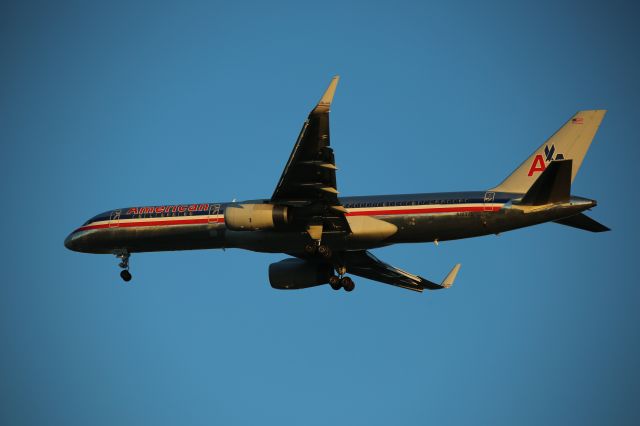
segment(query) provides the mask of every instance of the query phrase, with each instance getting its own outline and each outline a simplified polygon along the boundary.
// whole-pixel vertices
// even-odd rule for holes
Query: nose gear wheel
[[[120,259],[119,267],[122,268],[120,275],[123,281],[128,282],[132,279],[132,275],[129,271],[129,262],[130,254],[125,250],[120,251],[115,253],[115,254],[118,259]]]

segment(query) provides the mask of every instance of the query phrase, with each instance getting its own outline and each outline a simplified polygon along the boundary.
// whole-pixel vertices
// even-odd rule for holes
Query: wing
[[[421,292],[425,289],[434,290],[451,287],[453,284],[461,265],[457,263],[441,283],[437,284],[417,275],[414,275],[381,261],[372,254],[364,249],[360,251],[347,251],[342,254],[342,260],[346,266],[347,273],[356,275],[373,280],[403,288]]]
[[[333,151],[330,146],[329,119],[330,106],[340,77],[335,76],[319,102],[309,115],[303,126],[275,190],[271,198],[271,202],[305,205],[320,203],[330,207],[340,212],[346,212],[337,199],[336,169]]]

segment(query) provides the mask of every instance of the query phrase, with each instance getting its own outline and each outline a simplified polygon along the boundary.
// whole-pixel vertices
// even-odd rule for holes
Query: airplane
[[[88,253],[113,254],[120,260],[121,278],[130,282],[129,260],[132,253],[181,250],[237,248],[259,252],[288,254],[289,258],[270,264],[268,273],[271,286],[276,289],[300,289],[328,284],[335,290],[353,291],[355,284],[349,274],[419,292],[447,288],[453,284],[460,268],[459,262],[440,283],[436,283],[383,262],[371,253],[371,249],[403,243],[439,242],[501,233],[546,222],[553,222],[592,232],[602,232],[610,229],[582,213],[598,205],[595,200],[571,195],[571,185],[605,114],[605,110],[580,110],[497,186],[481,191],[338,197],[335,156],[330,144],[329,113],[339,79],[336,75],[304,123],[280,178],[270,198],[242,201],[126,207],[107,211],[89,219],[66,238],[64,244],[70,250]]]

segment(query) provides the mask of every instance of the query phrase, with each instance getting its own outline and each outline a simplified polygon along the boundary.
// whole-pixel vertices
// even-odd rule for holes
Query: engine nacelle
[[[302,289],[328,283],[329,277],[333,274],[333,270],[332,266],[326,263],[305,260],[293,258],[288,258],[278,262],[272,263],[269,267],[269,280],[272,287],[276,289]]]
[[[281,206],[270,204],[236,204],[238,205],[229,206],[225,208],[224,216],[226,227],[231,230],[236,231],[250,231],[272,229],[280,228],[289,223],[288,210],[288,206]]]

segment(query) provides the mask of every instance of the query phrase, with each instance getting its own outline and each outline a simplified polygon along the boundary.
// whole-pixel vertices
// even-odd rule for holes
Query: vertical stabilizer
[[[576,175],[605,114],[607,110],[587,110],[578,112],[570,119],[552,136],[542,145],[510,175],[491,191],[517,193],[526,193],[552,160],[573,160],[571,179],[572,183]]]

